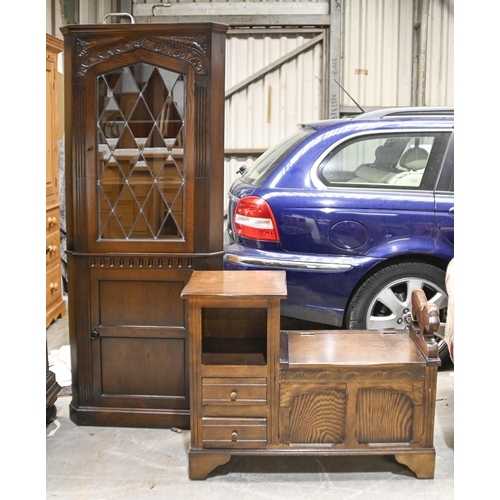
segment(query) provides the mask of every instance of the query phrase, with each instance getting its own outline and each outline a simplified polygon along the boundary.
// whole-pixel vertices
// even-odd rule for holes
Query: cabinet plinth
[[[279,331],[279,301],[286,297],[286,279],[283,271],[202,271],[194,274],[180,296],[188,300],[190,325],[191,407],[191,446],[189,452],[189,478],[202,480],[216,467],[227,462],[232,455],[255,455],[306,456],[391,455],[411,469],[418,478],[433,478],[435,455],[433,440],[437,371],[440,363],[432,335],[424,336],[419,329],[430,324],[424,315],[410,327],[410,331]]]

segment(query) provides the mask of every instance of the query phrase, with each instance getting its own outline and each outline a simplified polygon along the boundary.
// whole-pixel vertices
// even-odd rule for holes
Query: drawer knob
[[[55,253],[57,250],[57,245],[49,245],[49,247],[48,248],[50,253]]]
[[[232,441],[236,441],[238,436],[237,431],[233,431],[231,435],[231,439]]]
[[[58,283],[50,283],[49,285],[49,289],[52,291],[54,291],[58,290],[59,286]]]
[[[49,226],[55,224],[57,221],[56,217],[48,217],[47,221]]]
[[[230,397],[231,395],[231,400],[234,401],[237,399],[237,393],[236,391],[232,391]]]

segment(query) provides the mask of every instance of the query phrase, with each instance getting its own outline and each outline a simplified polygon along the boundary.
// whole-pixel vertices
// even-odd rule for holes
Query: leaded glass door
[[[140,61],[135,64],[107,72],[97,77],[98,108],[97,115],[98,170],[97,177],[98,207],[98,240],[185,240],[185,193],[186,179],[184,150],[186,138],[185,129],[186,90],[184,74]]]

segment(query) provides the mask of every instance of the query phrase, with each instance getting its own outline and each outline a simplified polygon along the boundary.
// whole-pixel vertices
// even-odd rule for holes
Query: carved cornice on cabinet
[[[132,41],[117,37],[108,40],[103,48],[102,38],[76,39],[76,61],[75,72],[76,76],[84,76],[92,66],[125,53],[143,49],[169,56],[176,59],[184,61],[192,65],[196,73],[202,75],[207,74],[206,59],[208,51],[208,41],[206,35],[197,35],[195,36],[154,36],[142,37]]]

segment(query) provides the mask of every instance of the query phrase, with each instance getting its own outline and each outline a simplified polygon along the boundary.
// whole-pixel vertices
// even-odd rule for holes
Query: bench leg
[[[435,450],[421,453],[396,454],[395,459],[400,463],[405,465],[413,471],[419,479],[434,479],[435,461]]]
[[[230,460],[231,456],[230,454],[218,453],[189,453],[188,459],[189,459],[189,479],[199,480],[206,479],[207,475],[218,466],[226,463]]]

